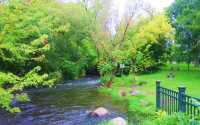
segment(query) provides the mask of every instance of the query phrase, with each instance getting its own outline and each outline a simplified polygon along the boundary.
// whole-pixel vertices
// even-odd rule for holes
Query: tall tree
[[[200,15],[200,1],[198,0],[189,0],[191,1],[185,0],[176,0],[174,4],[170,7],[168,11],[173,25],[176,29],[176,40],[177,42],[180,46],[180,48],[183,54],[181,55],[187,55],[187,58],[184,60],[188,62],[188,68],[191,61],[194,61],[195,63],[199,63],[200,57],[200,40],[199,42],[200,36],[200,21],[199,23]]]

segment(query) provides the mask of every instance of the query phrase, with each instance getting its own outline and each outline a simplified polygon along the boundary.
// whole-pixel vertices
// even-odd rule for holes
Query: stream
[[[30,103],[22,104],[16,104],[22,109],[22,113],[12,114],[4,111],[0,111],[0,125],[99,125],[102,121],[109,120],[116,117],[121,117],[126,118],[126,106],[120,102],[113,101],[108,95],[101,94],[97,90],[98,79],[93,77],[83,78],[84,79],[70,81],[66,81],[65,84],[60,84],[56,86],[51,88],[47,88],[33,89],[27,91],[31,101]],[[109,116],[98,118],[88,117],[88,113],[98,107],[103,107],[107,108],[110,112]]]

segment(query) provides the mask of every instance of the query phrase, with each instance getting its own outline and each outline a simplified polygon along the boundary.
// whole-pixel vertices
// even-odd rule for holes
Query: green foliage
[[[108,62],[101,60],[101,62],[100,60],[97,68],[100,73],[101,76],[100,81],[102,84],[106,84],[111,81],[112,81],[115,74],[113,74],[115,69],[116,69],[116,65],[115,67],[113,63],[112,65],[112,62]]]
[[[3,86],[5,84],[15,84],[21,79],[19,77],[11,73],[8,73],[0,72],[0,86]]]
[[[50,40],[51,48],[49,52],[48,52],[46,61],[47,65],[47,68],[51,71],[59,71],[63,74],[64,78],[70,79],[77,78],[85,74],[85,71],[96,64],[96,51],[93,43],[90,36],[91,27],[90,24],[90,13],[85,11],[84,7],[83,7],[79,4],[74,4],[70,3],[63,6],[62,7],[62,12],[57,13],[59,18],[60,16],[60,23],[67,25],[69,24],[67,31],[68,32],[59,33],[55,34],[51,41]],[[57,10],[60,11],[60,8]]]
[[[51,72],[49,75],[49,79],[54,79],[55,80],[55,84],[58,83],[62,83],[64,80],[61,72],[57,71],[55,72]]]
[[[11,113],[20,113],[21,112],[20,108],[16,107],[13,108],[9,110]]]
[[[2,88],[0,88],[0,99],[1,99],[0,103],[0,107],[5,108],[3,109],[10,110],[11,109],[10,105],[12,101],[13,97],[13,95],[9,92]]]
[[[54,83],[56,79],[50,79],[48,78],[48,74],[43,74],[41,75],[37,73],[41,70],[41,67],[37,66],[39,67],[36,67],[25,75],[26,76],[20,77],[16,76],[11,73],[6,74],[1,72],[2,75],[0,76],[5,76],[1,78],[1,83],[2,81],[1,87],[5,87],[6,88],[10,91],[13,92],[19,90],[23,90],[23,88],[30,86],[34,87],[38,87],[39,85],[42,86],[49,86],[51,87]],[[11,86],[8,86],[9,85]],[[9,87],[6,87],[7,86]]]
[[[100,81],[100,83],[104,85],[110,81],[111,79],[111,75],[103,75],[105,76],[101,76]]]
[[[187,0],[176,0],[176,2],[170,6],[168,10],[168,14],[171,19],[171,22],[173,26],[176,30],[176,43],[178,46],[178,50],[182,53],[180,54],[179,54],[181,58],[181,61],[185,61],[185,62],[189,63],[193,61],[197,63],[198,63],[199,58],[199,54],[200,46],[199,42],[200,36],[199,38],[200,30],[200,25],[199,27],[200,21],[199,23],[200,15],[200,6],[199,8],[200,1],[198,0],[192,0],[188,2]]]
[[[120,34],[121,30],[119,31],[118,32],[114,39],[107,39],[107,42],[103,42],[98,46],[101,46],[100,50],[100,57],[98,65],[99,73],[100,71],[101,76],[104,76],[104,74],[110,74],[115,75],[120,68],[120,64],[122,64],[126,65],[126,72],[138,73],[149,72],[158,69],[160,65],[164,63],[168,54],[168,48],[167,44],[170,43],[173,39],[173,30],[169,20],[166,15],[162,14],[157,14],[156,16],[150,17],[140,18],[136,23],[132,24],[131,23],[133,22],[130,22],[130,26],[127,30],[127,34],[124,37],[126,38],[123,40],[119,39],[121,38]],[[120,30],[122,26],[120,24],[119,28]]]
[[[130,29],[128,35],[127,41],[129,46],[128,45],[129,59],[130,57],[132,61],[131,63],[132,71],[135,72],[148,72],[152,70],[157,67],[165,61],[165,56],[164,56],[167,51],[167,43],[171,41],[173,38],[173,30],[169,22],[168,18],[164,15],[160,14],[162,15],[157,15],[152,18],[142,18],[136,26],[134,24]]]
[[[13,98],[13,93],[20,91],[27,87],[33,87],[46,86],[50,87],[54,85],[54,83],[64,79],[61,77],[68,78],[77,78],[85,74],[87,69],[96,65],[96,51],[93,43],[90,37],[91,26],[90,25],[90,12],[86,12],[84,8],[81,4],[65,4],[59,1],[53,0],[46,0],[42,1],[38,0],[25,0],[21,1],[17,0],[12,0],[5,4],[0,4],[0,64],[0,87],[5,91],[2,94],[8,95],[2,97],[6,101],[0,106],[9,110],[10,104]],[[28,101],[24,95],[22,96],[17,95],[16,98]],[[14,112],[20,111],[16,108],[11,111]]]
[[[143,124],[144,125],[186,125],[193,124],[191,125],[196,125],[200,124],[196,121],[191,121],[189,117],[183,114],[174,114],[170,116],[166,115],[158,118],[154,120],[145,121]]]
[[[20,86],[22,85],[24,87],[28,86],[32,86],[36,87],[40,85],[41,86],[49,86],[49,87],[53,86],[55,79],[48,79],[48,74],[42,74],[42,75],[38,73],[41,69],[42,68],[38,66],[38,67],[33,68],[33,70],[32,70],[26,74],[23,78],[21,84],[20,82]]]
[[[19,77],[11,73],[6,73],[0,72],[1,81],[0,88],[0,97],[2,101],[1,100],[0,104],[1,102],[0,107],[4,108],[9,111],[12,112],[18,112],[21,110],[16,107],[12,108],[10,105],[13,99],[13,95],[12,93],[17,91],[22,90],[26,87],[33,86],[31,87],[46,86],[50,86],[50,87],[54,84],[56,79],[50,79],[48,78],[48,74],[45,74],[41,75],[37,73],[42,69],[38,66],[39,67],[36,67],[25,75],[26,76],[20,77]],[[25,93],[20,95],[18,94],[16,95],[15,99],[22,102],[29,101],[30,101],[27,95]]]
[[[15,99],[19,102],[30,102],[30,100],[27,94],[25,93],[20,93],[22,94],[17,94],[15,95]]]
[[[102,76],[107,75],[111,75],[112,71],[114,68],[114,67],[112,63],[103,62],[103,61],[99,63],[98,68],[99,71]]]
[[[12,94],[6,90],[0,87],[0,101],[1,99],[0,103],[0,107],[1,107],[10,112],[15,113],[21,112],[21,110],[17,107],[11,107],[11,105],[10,105],[12,101],[14,98],[13,94]]]
[[[42,21],[42,20],[47,17],[45,15],[46,11],[40,11],[43,5],[36,2],[37,1],[33,1],[29,4],[28,1],[19,2],[19,1],[14,0],[10,2],[9,1],[9,5],[4,7],[4,11],[1,12],[2,17],[0,20],[1,29],[0,38],[0,57],[2,65],[1,64],[1,69],[11,71],[15,73],[19,73],[23,74],[27,69],[29,66],[28,70],[36,65],[40,64],[44,59],[45,55],[45,54],[49,49],[49,43],[45,44],[45,41],[48,41],[48,37],[50,32],[44,32],[41,30],[47,30],[48,29]],[[31,12],[35,10],[38,10],[33,14]],[[38,4],[38,9],[34,6]],[[31,18],[30,19],[30,14],[32,14]],[[37,20],[41,20],[40,22]]]

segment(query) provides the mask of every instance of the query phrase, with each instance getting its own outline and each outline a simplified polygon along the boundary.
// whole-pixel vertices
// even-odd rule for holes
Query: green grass
[[[175,113],[175,114],[168,116],[170,115],[166,115],[166,114],[161,116],[157,115],[157,118],[153,119],[150,119],[143,121],[142,125],[199,125],[200,123],[200,122],[189,118],[189,117],[184,114],[179,113]],[[114,125],[108,121],[106,122],[104,122],[98,125]],[[134,123],[130,123],[127,125],[135,125]]]
[[[115,78],[113,83],[113,87],[111,88],[103,88],[99,91],[112,95],[113,99],[120,100],[128,103],[128,111],[132,113],[130,114],[137,115],[139,116],[132,116],[135,118],[142,116],[143,117],[147,117],[151,115],[154,115],[155,111],[155,93],[156,81],[159,80],[161,81],[161,86],[178,91],[178,86],[183,86],[187,87],[186,92],[189,96],[190,95],[197,97],[200,97],[200,68],[192,66],[190,67],[190,71],[187,70],[187,65],[185,64],[168,64],[164,66],[163,65],[162,69],[156,72],[148,74],[138,75],[132,75]],[[129,91],[133,89],[138,90],[144,92],[144,94],[143,95],[133,96],[129,94]],[[176,78],[171,79],[167,78],[168,73],[171,72],[172,67],[174,69],[175,77]],[[126,91],[127,95],[125,96],[120,96],[119,92],[122,90]],[[133,84],[140,84],[141,82],[146,84],[142,86],[133,87]],[[141,102],[145,102],[143,101],[148,102],[144,107],[141,103]],[[177,67],[179,67],[179,70],[177,70]],[[138,119],[133,119],[136,120]]]
[[[159,80],[161,81],[161,86],[178,91],[178,87],[180,86],[184,86],[187,88],[186,91],[187,94],[190,95],[197,97],[200,97],[200,87],[200,68],[199,68],[192,66],[190,67],[190,71],[187,70],[187,65],[185,64],[169,64],[165,66],[164,65],[162,69],[157,72],[148,74],[138,75],[134,75],[124,76],[120,78],[116,78],[114,82],[114,88],[113,90],[116,91],[115,89],[117,89],[123,86],[124,87],[130,88],[133,83],[139,84],[141,82],[145,82],[145,85],[144,85],[140,87],[136,87],[137,90],[140,90],[145,92],[147,94],[145,94],[151,102],[155,102],[155,93],[156,81]],[[171,68],[175,69],[174,70],[173,72],[175,73],[175,78],[171,79],[167,78],[168,73],[171,72]],[[177,69],[178,66],[179,68],[179,70],[175,70]]]
[[[187,88],[186,91],[187,94],[190,95],[197,97],[200,97],[200,92],[198,88],[200,88],[200,70],[197,68],[193,66],[192,66],[190,71],[187,70],[187,66],[183,64],[179,65],[168,65],[163,67],[162,70],[159,71],[155,73],[150,74],[140,75],[135,77],[136,81],[145,81],[148,83],[144,86],[136,88],[138,89],[146,92],[146,94],[151,102],[155,102],[155,84],[156,80],[160,80],[161,82],[161,86],[172,89],[178,91],[178,87],[180,86],[184,86]],[[171,67],[172,67],[175,69],[174,67],[178,67],[181,69],[178,71],[174,70],[175,76],[175,78],[171,79],[167,78],[167,75],[170,71]]]

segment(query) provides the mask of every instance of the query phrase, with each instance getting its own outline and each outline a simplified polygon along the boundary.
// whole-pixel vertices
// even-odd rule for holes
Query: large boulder
[[[112,125],[128,125],[125,119],[120,117],[116,117],[118,118],[115,118],[109,121],[111,122],[108,122]]]
[[[95,117],[93,116],[97,117],[101,117],[105,116],[109,114],[109,111],[103,107],[100,107],[96,109],[89,114],[89,115]]]

